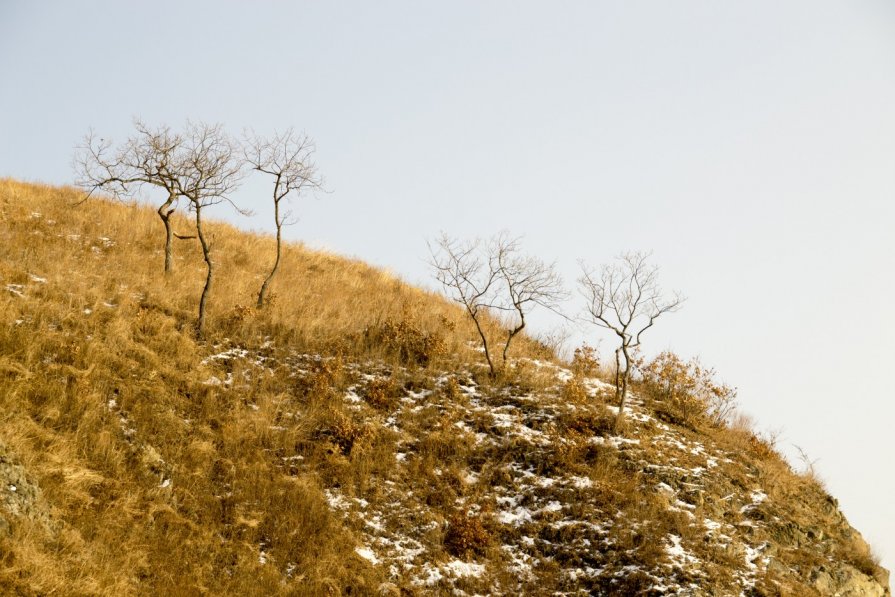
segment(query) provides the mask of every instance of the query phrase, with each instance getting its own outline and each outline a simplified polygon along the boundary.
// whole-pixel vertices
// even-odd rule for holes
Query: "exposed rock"
[[[848,565],[836,565],[831,568],[823,567],[813,572],[811,578],[811,584],[821,595],[841,597],[882,597],[890,594],[887,588],[875,579],[866,575],[853,567]]]
[[[39,487],[29,479],[23,466],[15,462],[12,455],[4,444],[0,443],[0,507],[4,512],[12,517],[44,518],[46,516],[39,506],[41,499],[41,492]],[[9,532],[9,523],[0,518],[0,533]]]

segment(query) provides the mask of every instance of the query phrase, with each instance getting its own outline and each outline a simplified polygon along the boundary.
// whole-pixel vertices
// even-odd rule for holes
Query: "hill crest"
[[[533,338],[522,339],[506,377],[492,381],[481,369],[469,324],[452,304],[361,263],[289,245],[269,309],[248,308],[272,250],[272,239],[212,223],[222,280],[213,294],[208,341],[198,343],[190,331],[202,279],[197,248],[186,241],[177,246],[176,275],[162,277],[158,223],[149,208],[94,200],[74,209],[79,192],[0,180],[3,244],[0,266],[0,384],[3,418],[0,436],[0,588],[23,596],[65,590],[74,594],[507,594],[886,595],[889,581],[821,485],[792,471],[767,442],[744,427],[689,426],[644,394],[634,399],[623,434],[611,432],[612,400],[600,378],[573,372]]]

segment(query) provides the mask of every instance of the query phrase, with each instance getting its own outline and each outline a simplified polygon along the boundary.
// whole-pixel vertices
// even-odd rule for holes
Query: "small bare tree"
[[[274,208],[274,218],[276,229],[276,257],[272,268],[262,284],[257,298],[257,307],[262,309],[269,285],[277,271],[281,260],[282,250],[282,227],[295,222],[281,204],[289,195],[298,196],[304,191],[321,189],[323,183],[313,159],[315,148],[312,140],[304,134],[298,134],[291,128],[280,134],[276,134],[270,139],[263,138],[253,133],[245,136],[244,159],[253,170],[272,176],[274,180],[272,196]]]
[[[166,199],[158,208],[157,212],[164,225],[166,233],[164,270],[167,275],[173,271],[173,239],[175,235],[172,225],[171,218],[177,207],[179,192],[178,179],[184,175],[181,153],[185,139],[165,125],[152,129],[139,120],[134,120],[136,133],[117,149],[113,149],[111,141],[96,137],[91,130],[75,154],[74,163],[78,178],[76,183],[88,191],[88,197],[97,190],[104,190],[119,198],[132,195],[140,188],[147,185],[163,189]]]
[[[616,369],[615,383],[618,414],[615,420],[615,430],[619,429],[624,417],[624,408],[633,365],[634,353],[641,344],[642,336],[662,314],[678,310],[684,299],[678,292],[670,298],[664,298],[658,283],[658,268],[647,263],[648,253],[626,253],[620,256],[617,263],[603,266],[598,272],[581,263],[583,273],[579,280],[579,288],[586,301],[586,311],[589,322],[614,332],[620,341],[615,353]]]
[[[212,288],[214,271],[214,263],[211,255],[212,245],[203,227],[202,210],[206,207],[226,201],[232,203],[228,197],[239,185],[242,172],[242,162],[237,155],[236,146],[220,124],[188,123],[184,135],[183,149],[179,157],[180,173],[176,180],[178,194],[189,201],[189,208],[195,215],[196,230],[206,266],[206,279],[200,299],[196,329],[197,336],[201,338],[204,334],[207,300]]]
[[[514,337],[526,327],[526,312],[535,306],[540,306],[556,312],[559,304],[567,298],[562,281],[553,263],[548,264],[533,256],[520,254],[519,238],[511,238],[502,233],[490,243],[490,257],[497,262],[498,270],[503,282],[504,299],[503,304],[494,307],[510,312],[510,323],[502,354],[504,365],[507,360],[510,344]]]
[[[431,261],[437,279],[447,291],[451,299],[463,306],[476,327],[492,377],[497,377],[498,369],[492,356],[485,324],[487,314],[510,316],[503,345],[501,369],[505,368],[511,342],[526,327],[526,314],[535,306],[542,306],[555,311],[558,305],[565,297],[561,280],[553,264],[546,264],[537,258],[520,254],[519,240],[502,233],[486,243],[479,240],[463,243],[444,234],[436,241],[435,249],[430,245]]]

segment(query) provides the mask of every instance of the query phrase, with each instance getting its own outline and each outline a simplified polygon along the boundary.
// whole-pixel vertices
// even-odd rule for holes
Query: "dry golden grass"
[[[534,361],[555,359],[547,347],[525,336],[516,340],[513,364],[496,379],[486,374],[471,326],[457,306],[357,261],[289,244],[265,309],[251,307],[274,250],[274,239],[211,222],[218,276],[212,293],[205,342],[197,341],[192,330],[205,270],[195,240],[175,241],[175,275],[163,277],[162,226],[152,209],[94,198],[76,208],[81,192],[0,180],[0,468],[17,473],[16,516],[0,506],[0,595],[314,595],[369,594],[378,590],[387,573],[355,552],[362,529],[331,506],[324,488],[388,505],[407,500],[404,534],[423,528],[417,538],[435,558],[459,556],[487,562],[491,579],[535,593],[545,588],[570,589],[561,569],[585,561],[622,575],[612,585],[590,584],[590,590],[637,594],[652,582],[643,574],[622,574],[630,563],[647,570],[667,565],[667,536],[676,534],[700,556],[723,588],[741,555],[712,550],[688,517],[655,488],[659,473],[641,466],[662,460],[658,423],[630,420],[630,431],[638,433],[636,450],[592,441],[610,436],[612,416],[583,378],[598,368],[592,351],[579,351],[571,380],[557,382],[556,371]],[[795,504],[785,514],[807,528],[835,508],[823,488],[792,472],[767,440],[758,437],[746,423],[720,428],[675,430],[737,457],[714,490],[720,496],[762,483],[771,499]],[[528,487],[538,504],[564,501],[564,511],[543,509],[524,531],[555,546],[528,585],[508,572],[501,542],[519,543],[521,530],[496,521],[495,487],[523,492],[521,469],[539,475],[586,480],[569,501],[570,487]],[[582,529],[555,524],[562,515],[586,521],[608,521],[605,533],[593,531],[587,548],[570,543]],[[502,408],[524,419],[525,434],[552,439],[535,450],[530,438],[510,434],[495,413]],[[843,546],[841,557],[870,574],[880,574],[872,556],[857,544]],[[814,555],[806,548],[780,552],[783,563],[808,570]],[[492,585],[469,578],[457,582],[472,592],[487,592]],[[695,519],[714,514],[693,495]],[[675,466],[694,466],[700,457],[681,453]],[[753,514],[769,521],[784,514],[760,507]],[[769,573],[763,587],[789,586]],[[395,470],[398,449],[409,451],[400,470]],[[608,541],[614,552],[595,551],[596,541]],[[178,233],[190,232],[189,220],[177,219]],[[768,533],[789,531],[768,524]]]
[[[0,537],[0,593],[68,595],[309,593],[362,591],[378,577],[353,551],[353,540],[332,516],[315,474],[282,475],[284,458],[302,456],[327,475],[357,483],[378,466],[376,434],[331,399],[338,375],[321,371],[317,387],[291,388],[288,377],[262,376],[244,384],[243,399],[206,382],[213,374],[241,380],[246,372],[201,362],[215,344],[259,347],[269,340],[278,352],[338,354],[423,365],[440,358],[466,358],[473,335],[458,308],[361,262],[289,244],[266,309],[250,309],[274,248],[272,237],[244,233],[220,222],[209,225],[219,274],[211,297],[207,343],[198,343],[191,332],[203,277],[199,247],[191,240],[177,240],[175,275],[162,276],[162,226],[150,208],[94,198],[80,206],[81,192],[3,180],[0,184],[0,443],[4,457],[23,466],[41,492],[32,517],[3,518],[8,533]],[[387,409],[390,387],[370,387],[367,399]],[[190,221],[179,217],[177,231],[189,233]],[[338,447],[338,453],[327,453],[323,435]],[[260,566],[261,552],[275,566]],[[246,416],[246,399],[258,408]]]

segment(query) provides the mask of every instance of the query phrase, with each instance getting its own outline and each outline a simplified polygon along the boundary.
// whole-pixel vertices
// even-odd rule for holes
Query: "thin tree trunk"
[[[620,361],[621,347],[615,350],[615,374],[616,402],[620,401],[621,397],[621,370]]]
[[[624,417],[624,411],[628,384],[630,376],[631,367],[630,362],[630,355],[628,354],[627,347],[623,346],[621,350],[624,356],[624,369],[621,378],[620,398],[619,403],[619,409],[614,426],[616,434],[620,430]]]
[[[212,286],[214,268],[210,253],[210,246],[205,237],[201,220],[201,207],[196,204],[196,222],[197,232],[203,252],[203,257],[205,261],[207,269],[206,279],[200,299],[197,324],[196,328],[197,336],[200,340],[203,336],[205,324],[207,299]]]
[[[470,315],[472,318],[482,341],[486,359],[489,366],[490,374],[492,378],[496,377],[496,371],[490,355],[490,353],[486,336],[483,331],[479,321],[477,312],[469,311]]]
[[[514,337],[525,328],[526,322],[525,323],[524,313],[521,308],[517,305],[516,308],[520,316],[520,325],[514,329],[509,331],[502,355],[504,368],[505,368],[508,356],[508,350],[511,342]]]
[[[175,194],[169,194],[168,198],[159,208],[157,212],[165,227],[166,235],[164,271],[166,275],[172,273],[173,269],[173,228],[171,222],[171,218],[176,208],[171,208],[176,198]]]
[[[263,307],[267,290],[271,280],[277,271],[281,258],[281,233],[282,223],[279,216],[279,201],[274,201],[275,211],[276,233],[276,257],[275,262],[271,271],[264,281],[259,292],[257,303],[257,308],[260,309]]]

